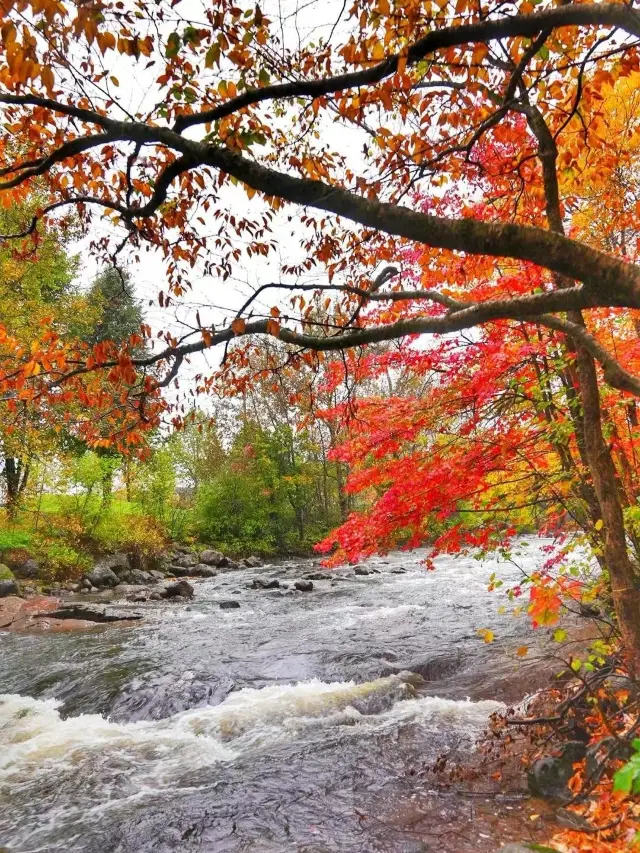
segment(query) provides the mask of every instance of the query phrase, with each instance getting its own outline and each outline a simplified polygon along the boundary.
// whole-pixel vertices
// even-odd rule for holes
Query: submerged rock
[[[311,581],[324,580],[333,580],[333,575],[326,572],[318,571],[316,572],[312,572],[305,575],[304,578]]]
[[[235,609],[240,608],[240,603],[235,600],[224,600],[219,602],[220,609]]]
[[[314,587],[312,580],[299,580],[294,582],[294,586],[296,590],[304,592],[312,591]]]
[[[356,566],[354,569],[354,574],[357,576],[367,576],[371,574],[372,574],[372,572],[364,567]]]
[[[104,609],[85,606],[79,604],[75,604],[49,611],[45,614],[39,613],[34,614],[34,618],[40,618],[44,617],[63,620],[66,619],[72,619],[93,622],[102,624],[133,620],[139,620],[143,618],[141,614],[132,614],[120,615],[111,613],[107,613]]]

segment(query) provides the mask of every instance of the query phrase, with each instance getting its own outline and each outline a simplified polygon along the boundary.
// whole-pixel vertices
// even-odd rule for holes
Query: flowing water
[[[380,573],[362,577],[336,570],[334,579],[316,581],[310,594],[248,589],[254,576],[272,576],[289,583],[312,569],[312,561],[289,561],[257,570],[247,569],[197,583],[192,604],[144,604],[145,622],[135,627],[100,629],[92,633],[36,636],[0,635],[0,848],[16,853],[239,853],[298,853],[437,850],[389,829],[395,812],[416,796],[414,768],[448,750],[470,750],[492,713],[532,689],[542,670],[533,653],[523,665],[514,653],[523,643],[542,651],[544,634],[532,631],[525,619],[497,613],[505,595],[486,591],[489,573],[517,582],[521,570],[512,563],[480,562],[464,557],[439,558],[436,572],[427,572],[419,562],[425,555],[416,552],[373,559],[367,565]],[[523,543],[521,566],[528,571],[542,563],[544,539]],[[492,626],[496,642],[483,644],[476,630]],[[240,609],[220,610],[221,599],[239,600]]]

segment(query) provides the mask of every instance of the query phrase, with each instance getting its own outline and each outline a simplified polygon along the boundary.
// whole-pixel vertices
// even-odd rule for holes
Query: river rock
[[[308,592],[313,590],[314,586],[312,580],[297,580],[294,584],[295,589],[302,592]]]
[[[48,618],[61,619],[72,619],[93,622],[102,624],[123,621],[143,619],[141,614],[132,614],[120,615],[106,612],[104,608],[99,608],[77,604],[73,604],[49,611],[45,614],[40,613],[34,615],[39,618],[45,615]]]
[[[115,587],[120,582],[118,576],[108,565],[100,564],[96,564],[91,571],[86,574],[86,578],[89,582],[90,587]]]
[[[161,571],[156,569],[152,569],[147,573],[154,579],[159,582],[164,580],[165,574]]]
[[[542,798],[563,802],[567,802],[572,799],[572,793],[568,787],[568,783],[574,772],[573,765],[585,757],[586,753],[586,745],[580,741],[569,741],[563,745],[559,756],[549,756],[540,759],[533,764],[528,775],[528,786],[531,793]]]
[[[258,556],[252,555],[243,561],[244,565],[249,568],[257,568],[263,566],[263,561]]]
[[[32,558],[28,558],[24,562],[15,564],[13,568],[13,573],[16,578],[30,580],[38,578],[40,569],[38,562]]]
[[[192,571],[190,567],[185,567],[177,564],[173,564],[168,567],[169,575],[177,577],[187,577],[191,575]]]
[[[7,627],[16,620],[25,602],[22,598],[13,595],[3,598],[0,602],[0,629]]]
[[[209,565],[201,563],[195,566],[191,572],[192,575],[196,577],[207,578],[212,578],[217,576],[217,571]]]
[[[156,578],[151,575],[151,573],[138,569],[132,569],[128,577],[130,583],[138,585],[152,585],[158,582]]]
[[[118,574],[122,571],[129,571],[132,567],[131,561],[127,553],[119,552],[114,554],[104,556],[97,561],[94,568],[105,567]]]
[[[216,567],[221,566],[225,559],[224,555],[220,552],[212,549],[207,549],[200,554],[200,563],[210,566]]]
[[[235,600],[224,600],[219,602],[220,609],[235,609],[240,608],[240,603]]]
[[[315,571],[317,572],[312,572],[305,575],[304,578],[311,581],[326,580],[332,580],[333,576],[329,573],[320,571]]]
[[[280,583],[278,579],[272,578],[273,579],[261,578],[255,578],[252,583],[252,589],[276,589],[280,587]]]
[[[372,574],[372,572],[364,567],[356,566],[354,569],[354,574],[357,576],[367,576],[371,574]]]
[[[194,590],[192,586],[185,580],[180,580],[165,587],[164,590],[160,591],[160,595],[164,598],[170,598],[181,597],[190,599],[193,598]]]
[[[189,553],[180,556],[175,559],[171,568],[180,567],[190,569],[198,565],[199,561],[196,555]]]
[[[149,600],[152,601],[158,601],[162,600],[162,596],[160,592],[159,592],[155,590],[149,593]]]
[[[18,596],[20,592],[18,584],[14,578],[9,580],[0,580],[0,598],[4,598],[10,596]]]

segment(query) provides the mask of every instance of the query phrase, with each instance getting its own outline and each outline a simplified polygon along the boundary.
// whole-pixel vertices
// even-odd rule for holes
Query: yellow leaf
[[[494,639],[494,632],[488,629],[484,628],[477,631],[478,635],[483,639],[485,643],[492,643]]]
[[[595,524],[594,526],[596,531],[602,530],[603,526],[603,521],[602,519],[598,519]]]
[[[380,61],[384,59],[385,55],[385,51],[382,42],[378,41],[373,45],[371,56],[376,61]]]

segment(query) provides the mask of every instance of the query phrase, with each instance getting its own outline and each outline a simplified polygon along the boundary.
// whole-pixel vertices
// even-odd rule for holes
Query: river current
[[[275,577],[288,584],[317,568],[310,560],[280,562],[258,570],[246,569],[195,583],[195,599],[189,604],[123,605],[146,615],[136,627],[100,629],[92,633],[27,636],[0,633],[0,848],[14,853],[346,853],[411,853],[432,848],[393,828],[393,816],[416,796],[415,768],[449,750],[470,750],[492,714],[541,684],[546,633],[532,630],[526,618],[498,612],[507,602],[503,589],[543,563],[545,539],[521,541],[515,562],[479,561],[466,557],[440,557],[432,573],[421,564],[425,553],[398,553],[366,563],[378,573],[355,577],[352,569],[334,570],[331,580],[315,581],[312,593],[249,589],[253,577]],[[487,592],[488,577],[494,571],[507,582],[498,592]],[[486,645],[476,632],[491,627],[495,641]],[[221,600],[237,599],[238,609],[220,609]],[[523,663],[515,653],[524,644],[532,649]]]

